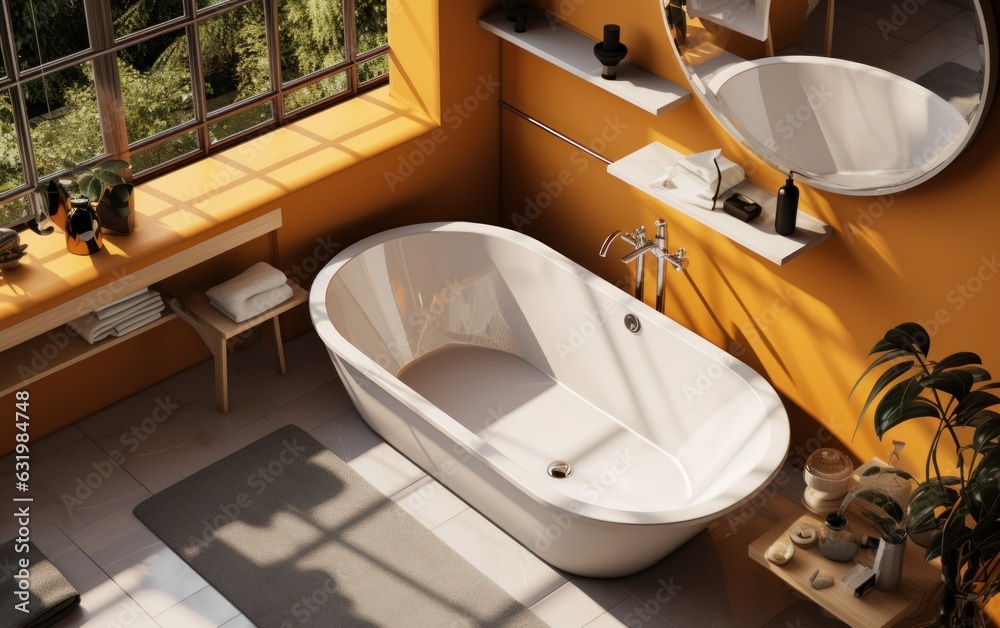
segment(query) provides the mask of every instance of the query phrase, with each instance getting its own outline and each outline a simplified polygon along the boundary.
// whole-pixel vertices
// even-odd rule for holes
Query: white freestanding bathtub
[[[774,390],[760,375],[723,351],[546,246],[522,234],[497,227],[466,223],[434,223],[403,227],[372,236],[344,250],[320,272],[310,292],[311,317],[361,415],[384,439],[544,560],[565,571],[591,577],[611,577],[636,572],[660,560],[720,516],[747,501],[777,474],[790,442],[787,415]],[[635,334],[626,325],[626,317],[642,326]]]

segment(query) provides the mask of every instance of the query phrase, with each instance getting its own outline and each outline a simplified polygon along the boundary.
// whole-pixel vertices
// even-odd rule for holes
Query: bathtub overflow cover
[[[625,325],[628,330],[636,335],[641,329],[641,324],[639,320],[635,315],[630,313],[630,314],[625,315],[624,320]]]
[[[570,476],[573,471],[571,466],[569,463],[562,461],[556,461],[549,464],[547,472],[552,477],[558,479],[564,479]]]

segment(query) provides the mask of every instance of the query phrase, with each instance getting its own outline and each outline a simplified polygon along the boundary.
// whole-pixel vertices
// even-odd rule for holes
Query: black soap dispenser
[[[628,48],[620,40],[620,26],[613,24],[605,24],[603,34],[603,41],[594,44],[594,54],[603,66],[602,78],[608,80],[615,80],[617,65],[627,56]]]
[[[790,172],[785,185],[780,188],[777,193],[777,197],[775,223],[775,231],[780,235],[790,235],[794,233],[798,208],[799,190],[795,185],[793,179],[794,172]]]

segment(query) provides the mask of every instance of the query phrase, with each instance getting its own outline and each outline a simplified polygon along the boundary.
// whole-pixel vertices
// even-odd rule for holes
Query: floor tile
[[[317,388],[323,384],[337,377],[335,368],[325,346],[314,331],[309,331],[284,344],[284,350],[286,365],[286,375],[282,376],[278,370],[275,358],[270,352],[270,340],[270,336],[266,336],[259,342],[245,349],[246,359],[237,362],[232,365],[231,372],[237,374],[254,388],[278,405],[283,405]]]
[[[216,408],[215,390],[214,360],[210,359],[161,382],[160,386],[189,413],[197,420],[202,422],[203,428],[207,431],[222,435],[227,431],[249,423],[276,409],[278,404],[230,369],[228,386],[229,400],[229,412],[225,415]]]
[[[156,628],[156,622],[145,612],[58,528],[51,526],[33,533],[33,541],[38,548],[81,595],[80,607],[58,623],[58,628],[69,628],[124,625],[137,628]]]
[[[954,62],[974,70],[975,71],[983,71],[983,54],[982,47],[978,45],[954,59]]]
[[[703,532],[657,564],[641,573],[617,579],[618,583],[631,594],[675,626],[760,626],[795,601],[789,590],[750,558],[747,553],[748,545],[778,522],[777,518],[761,508],[751,516],[717,528],[711,533]]]
[[[266,417],[278,427],[282,427],[293,424],[307,431],[313,430],[329,420],[352,408],[353,404],[347,392],[339,378],[334,378],[311,391],[269,413]]]
[[[45,437],[29,443],[31,460],[35,462],[39,462],[74,443],[84,438],[83,434],[75,423]],[[0,469],[5,472],[14,468],[15,458],[16,453],[12,453],[0,458]]]
[[[34,497],[32,512],[33,526],[42,527],[54,524],[67,533],[71,533],[104,517],[123,507],[133,505],[149,496],[149,492],[102,450],[87,438],[82,438],[47,457],[33,461],[28,495]],[[3,477],[13,485],[14,478],[13,471]]]
[[[119,511],[94,524],[71,535],[71,539],[133,599],[150,615],[156,616],[204,588],[207,584],[195,571],[140,522],[128,508]]]
[[[939,26],[916,40],[900,48],[891,54],[891,58],[926,72],[931,70],[943,63],[954,60],[970,50],[978,47],[976,40],[961,34],[943,26]]]
[[[156,622],[165,628],[216,628],[241,615],[239,610],[234,606],[220,593],[211,586],[207,586],[161,613],[155,616]]]
[[[595,620],[607,610],[600,602],[594,599],[581,589],[575,581],[570,581],[531,606],[530,610],[553,628],[576,628],[584,626]],[[618,587],[623,599],[629,595]],[[616,604],[622,600],[618,599]]]
[[[650,607],[631,595],[591,623],[587,624],[587,628],[617,628],[623,626],[630,628],[673,628],[670,624],[656,613],[657,607]],[[699,624],[699,626],[717,626],[714,624]]]
[[[481,571],[496,582],[514,598],[529,607],[567,583],[567,579],[522,546],[474,510],[468,509],[434,529],[434,533]]]
[[[386,495],[392,496],[427,475],[422,470],[389,445],[368,426],[356,410],[351,409],[312,431],[311,435],[323,444]]]
[[[470,507],[433,478],[428,476],[418,481],[392,496],[393,500],[430,530],[437,527]]]

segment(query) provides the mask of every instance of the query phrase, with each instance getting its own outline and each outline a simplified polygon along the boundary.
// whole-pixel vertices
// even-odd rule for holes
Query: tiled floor
[[[58,628],[81,627],[158,626],[240,628],[253,625],[132,515],[132,507],[144,498],[282,426],[295,423],[313,435],[457,551],[554,628],[762,626],[788,628],[831,628],[842,624],[822,615],[815,606],[794,596],[747,556],[747,544],[796,508],[797,473],[791,469],[743,510],[718,522],[660,563],[640,574],[612,580],[578,578],[549,567],[394,450],[369,429],[353,407],[316,335],[309,333],[286,344],[288,375],[280,377],[258,343],[233,354],[230,379],[231,413],[222,416],[214,408],[212,363],[200,364],[34,444],[33,481],[36,506],[32,527],[35,543],[82,593],[82,606]],[[0,541],[16,534],[13,518],[0,518]],[[0,480],[0,499],[11,495],[10,476]],[[0,469],[14,469],[12,459],[0,459]]]

